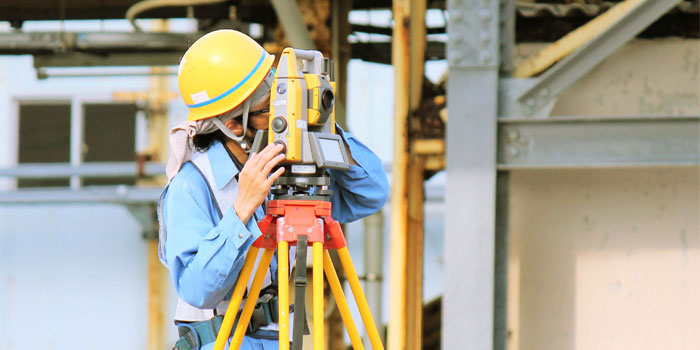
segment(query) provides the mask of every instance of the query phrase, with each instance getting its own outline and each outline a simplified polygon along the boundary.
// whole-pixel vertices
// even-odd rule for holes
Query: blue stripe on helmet
[[[253,69],[238,83],[234,86],[228,90],[217,96],[207,101],[196,104],[187,104],[187,107],[191,108],[195,108],[205,106],[215,102],[224,98],[239,88],[247,82],[257,71],[260,67],[264,61],[266,54],[267,53],[263,52],[259,60]]]

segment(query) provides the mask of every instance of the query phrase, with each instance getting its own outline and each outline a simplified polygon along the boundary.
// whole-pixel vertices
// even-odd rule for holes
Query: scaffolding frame
[[[554,168],[615,168],[645,166],[696,166],[700,164],[699,136],[700,116],[642,116],[608,118],[592,116],[548,117],[559,94],[658,18],[678,4],[678,0],[628,0],[620,4],[627,7],[600,30],[600,34],[576,43],[574,51],[537,78],[511,79],[514,39],[514,0],[448,0],[449,19],[447,53],[449,74],[448,87],[447,171],[445,233],[445,287],[442,326],[442,348],[447,349],[506,349],[508,336],[506,295],[507,291],[509,171],[519,169]]]

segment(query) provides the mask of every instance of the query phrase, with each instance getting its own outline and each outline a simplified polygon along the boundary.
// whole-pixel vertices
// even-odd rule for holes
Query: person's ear
[[[224,122],[224,125],[230,130],[237,136],[241,136],[243,133],[243,126],[237,119],[233,118]]]

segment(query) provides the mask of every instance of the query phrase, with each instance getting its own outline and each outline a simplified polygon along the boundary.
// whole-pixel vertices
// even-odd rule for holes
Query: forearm
[[[331,170],[331,188],[334,193],[331,199],[333,206],[333,217],[337,220],[343,222],[350,222],[372,214],[380,209],[388,198],[389,187],[381,160],[368,148],[352,136],[353,135],[340,131],[345,141],[346,148],[354,163],[348,171]]]
[[[228,211],[217,225],[212,224],[211,217],[197,210],[196,202],[186,206],[181,205],[188,198],[172,198],[177,204],[166,208],[166,225],[168,232],[166,243],[166,255],[172,279],[180,297],[189,304],[201,308],[211,308],[223,300],[236,282],[247,251],[252,242],[261,234],[253,219],[244,225],[233,210]]]

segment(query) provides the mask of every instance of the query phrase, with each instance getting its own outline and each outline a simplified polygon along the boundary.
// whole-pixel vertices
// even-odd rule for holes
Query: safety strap
[[[202,345],[215,341],[223,320],[223,316],[217,316],[209,320],[192,323],[183,323],[177,324],[179,332],[181,336],[173,349],[176,350],[199,350]],[[238,314],[233,326],[238,322]]]
[[[191,323],[181,323],[177,324],[180,337],[173,350],[199,350],[203,345],[215,342],[223,321],[224,315],[218,315],[209,320]],[[264,326],[277,321],[278,301],[276,295],[268,294],[266,290],[260,301],[255,307],[246,331],[246,335],[250,335],[259,331],[260,327]],[[236,329],[241,313],[239,310],[234,321],[232,329]],[[259,336],[264,338],[266,333],[262,332]],[[270,338],[277,340],[276,333],[274,338]]]
[[[197,165],[194,161],[190,161],[190,162],[200,175],[204,181],[210,194],[211,200],[216,210],[220,220],[222,219],[223,215],[222,211],[212,187],[206,175]],[[242,170],[243,164],[241,164],[227,147],[224,147],[233,162],[240,172]],[[270,269],[271,282],[275,285],[276,279],[276,275],[272,269],[272,265]],[[252,213],[256,221],[261,220],[258,217],[257,213]],[[244,298],[247,298],[248,294],[248,287],[244,292]],[[216,308],[212,309],[215,316],[217,313],[217,309]],[[237,182],[239,173],[234,177]],[[260,325],[266,325],[271,322],[268,322]],[[265,205],[263,201],[263,209],[265,209]],[[277,257],[275,252],[275,263]]]
[[[301,247],[303,249],[297,249],[295,268],[295,275],[294,279],[295,291],[295,301],[296,309],[294,315],[294,321],[292,343],[292,350],[301,350],[303,347],[303,335],[309,334],[308,325],[306,321],[305,296],[307,281],[306,273],[307,249],[307,235],[299,235],[297,238],[297,247]]]
[[[190,162],[193,166],[196,169],[203,179],[206,185],[213,203],[214,205],[220,220],[222,219],[223,215],[220,207],[217,201],[211,186],[205,175],[202,171],[194,162]]]

